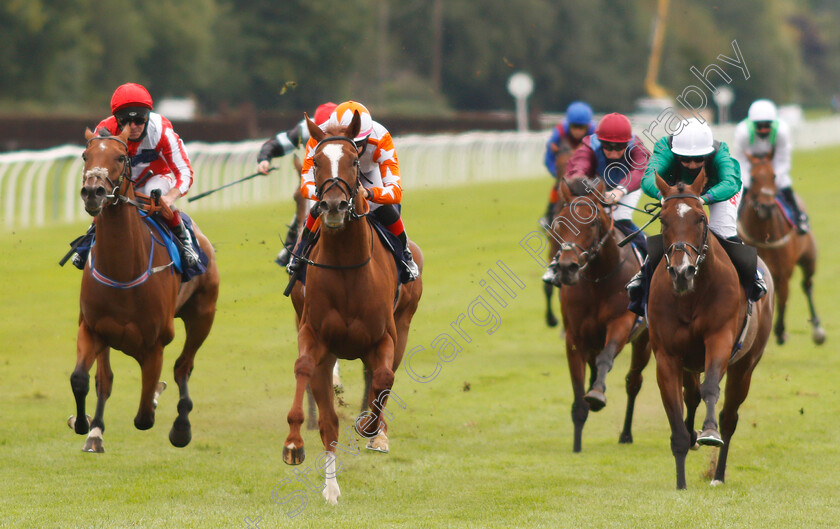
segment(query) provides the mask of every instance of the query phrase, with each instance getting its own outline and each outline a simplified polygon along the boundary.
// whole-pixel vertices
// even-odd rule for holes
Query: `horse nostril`
[[[88,189],[83,187],[80,192],[81,196],[82,199],[86,199],[88,194]]]
[[[697,267],[693,265],[690,265],[687,269],[686,273],[686,277],[688,278],[692,278],[696,276],[697,272]]]
[[[103,197],[106,195],[106,189],[102,186],[98,186],[95,191],[95,193],[98,198]]]
[[[324,212],[328,210],[328,205],[326,201],[322,200],[318,203],[318,208],[319,212]]]
[[[348,201],[344,200],[343,200],[339,203],[338,208],[338,210],[342,212],[347,210],[349,205]]]

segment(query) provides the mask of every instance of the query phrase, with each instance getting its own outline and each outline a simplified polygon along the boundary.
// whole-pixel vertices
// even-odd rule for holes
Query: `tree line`
[[[353,2],[334,0],[149,0],[0,0],[0,113],[31,112],[68,115],[106,112],[113,88],[126,81],[144,82],[157,100],[165,96],[195,98],[204,114],[226,113],[241,108],[271,111],[311,110],[325,100],[357,99],[389,114],[444,115],[457,111],[510,109],[512,103],[505,84],[512,72],[527,71],[534,77],[535,89],[529,104],[538,110],[561,111],[571,100],[586,99],[599,111],[631,111],[637,98],[645,95],[643,86],[650,50],[651,25],[657,0],[481,0],[357,0]],[[781,103],[797,102],[825,107],[840,83],[840,3],[830,0],[671,0],[659,80],[675,97],[686,86],[696,82],[688,68],[703,68],[737,41],[752,74],[748,80],[736,80],[734,116],[739,118],[753,99],[767,96]]]

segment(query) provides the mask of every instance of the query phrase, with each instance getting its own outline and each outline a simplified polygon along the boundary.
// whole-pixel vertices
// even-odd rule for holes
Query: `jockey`
[[[701,197],[703,204],[709,206],[709,217],[708,228],[721,242],[728,254],[736,245],[743,244],[737,235],[736,225],[738,206],[741,199],[741,180],[738,162],[731,157],[726,143],[714,140],[712,131],[708,124],[693,118],[683,122],[683,127],[674,135],[661,138],[655,145],[653,154],[646,168],[642,182],[642,190],[650,197],[661,200],[662,196],[655,184],[657,174],[672,186],[679,182],[691,184],[704,167],[708,181]],[[662,256],[649,254],[642,268],[628,283],[626,287],[631,299],[631,310],[640,315],[643,292]],[[754,286],[746,293],[750,301],[758,301],[766,292],[766,286],[758,270],[750,270],[749,274],[755,274]]]
[[[412,256],[398,206],[401,202],[402,192],[398,159],[391,135],[385,127],[373,120],[367,108],[359,102],[347,101],[338,105],[325,123],[319,125],[322,130],[338,126],[345,127],[349,125],[355,112],[359,112],[361,119],[360,133],[353,139],[359,151],[360,173],[363,196],[369,201],[371,214],[402,242],[404,249],[402,259],[406,269],[400,274],[402,282],[414,281],[419,275],[419,270]],[[318,143],[311,137],[306,146],[306,154],[301,173],[301,192],[304,198],[317,201],[314,172],[313,151]],[[310,210],[298,247],[301,255],[306,255],[317,216],[317,206]],[[294,274],[298,266],[298,258],[293,258],[288,267],[290,273]]]
[[[564,120],[555,127],[547,144],[544,163],[549,173],[555,182],[551,190],[549,203],[544,217],[539,220],[543,226],[550,226],[554,209],[559,199],[557,188],[557,179],[564,174],[569,154],[580,146],[584,137],[594,133],[595,125],[592,119],[593,114],[590,106],[586,102],[576,101],[568,106]],[[562,156],[558,168],[558,155]]]
[[[147,89],[140,84],[128,83],[118,87],[113,94],[110,103],[112,115],[102,120],[96,127],[97,131],[105,127],[112,135],[119,135],[125,127],[129,127],[128,150],[131,167],[130,178],[138,193],[148,195],[155,190],[161,190],[161,202],[172,210],[173,216],[167,224],[180,243],[184,268],[195,266],[199,259],[190,236],[175,205],[176,200],[187,193],[193,182],[193,171],[184,145],[169,120],[153,111],[153,101]],[[73,265],[83,270],[88,251],[82,249],[73,258]]]
[[[809,231],[807,215],[801,211],[795,198],[790,175],[792,146],[790,129],[786,123],[779,119],[775,103],[766,99],[759,99],[752,103],[748,112],[748,117],[739,123],[735,130],[732,154],[742,167],[742,180],[744,184],[744,193],[746,193],[751,183],[751,164],[749,156],[759,157],[768,156],[772,159],[776,186],[792,210],[798,232],[803,235]]]
[[[288,131],[281,131],[262,145],[257,158],[257,172],[267,174],[270,168],[271,158],[285,156],[308,142],[309,138],[309,131],[303,119]],[[287,266],[291,257],[291,251],[297,238],[299,229],[297,216],[294,216],[284,241],[284,248],[276,257],[275,262],[282,267]],[[313,119],[316,125],[320,125],[326,121],[337,105],[329,101],[317,107]]]
[[[600,198],[602,202],[615,205],[612,209],[611,214],[616,226],[625,235],[638,232],[633,242],[645,256],[647,249],[645,236],[632,221],[633,210],[641,197],[642,192],[640,187],[644,169],[647,165],[649,154],[639,137],[633,135],[630,121],[626,116],[612,112],[601,119],[594,134],[584,137],[579,148],[574,151],[567,164],[565,177],[569,182],[577,177],[597,178],[605,182],[606,194]],[[543,277],[543,281],[556,284],[556,260],[552,260]]]

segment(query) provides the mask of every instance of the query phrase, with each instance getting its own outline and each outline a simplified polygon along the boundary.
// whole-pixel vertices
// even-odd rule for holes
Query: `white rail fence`
[[[456,134],[397,137],[395,141],[400,161],[403,186],[408,189],[433,188],[487,181],[529,178],[545,174],[542,164],[548,131],[523,133],[509,132],[475,132]],[[0,213],[5,231],[35,226],[72,222],[88,218],[79,195],[82,146],[62,146],[50,150],[0,154]],[[260,140],[236,143],[188,143],[187,148],[192,160],[195,178],[191,196],[254,173]],[[219,210],[246,204],[288,200],[299,181],[290,157],[273,160],[279,170],[226,189],[195,202],[181,205],[186,211]],[[840,144],[840,116],[805,123],[794,129],[794,145],[801,150]],[[731,142],[733,126],[716,128],[716,137]]]
[[[403,186],[408,189],[449,186],[473,182],[534,177],[543,172],[542,161],[547,134],[543,132],[519,133],[474,132],[454,135],[404,136],[395,139],[400,161]],[[82,146],[63,146],[48,150],[0,154],[0,213],[5,231],[29,227],[71,222],[89,218],[79,197],[82,166]],[[237,143],[187,143],[196,179],[189,196],[220,186],[254,173],[261,140]],[[183,198],[179,205],[187,211],[216,210],[229,208],[244,204],[289,200],[299,181],[290,156],[273,160],[278,169],[266,176],[253,179],[188,204]]]

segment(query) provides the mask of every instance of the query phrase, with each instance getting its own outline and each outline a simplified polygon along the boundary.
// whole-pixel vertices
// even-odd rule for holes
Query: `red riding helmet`
[[[320,125],[328,120],[332,112],[336,108],[337,104],[331,102],[327,102],[317,107],[317,108],[314,114],[313,119],[316,125]]]
[[[596,131],[596,135],[599,140],[604,141],[620,143],[625,143],[632,140],[632,127],[628,118],[622,114],[616,113],[611,113],[604,116],[597,125]]]
[[[115,91],[111,99],[111,110],[113,115],[119,110],[126,107],[144,107],[150,110],[153,109],[153,100],[146,88],[141,85],[134,83],[127,83],[118,87]]]

